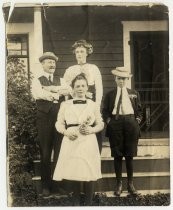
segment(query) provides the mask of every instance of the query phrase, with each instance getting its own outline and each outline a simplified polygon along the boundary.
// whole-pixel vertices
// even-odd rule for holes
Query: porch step
[[[170,170],[169,147],[169,143],[168,139],[158,139],[156,140],[146,139],[144,140],[140,140],[140,143],[138,147],[138,156],[134,158],[134,181],[136,189],[151,193],[152,192],[159,192],[160,190],[165,191],[169,191],[170,187]],[[102,174],[103,178],[97,181],[96,186],[96,192],[108,192],[114,191],[115,187],[115,176],[114,172],[113,159],[111,155],[109,144],[108,142],[103,142],[103,147],[101,155],[102,162],[101,160]],[[35,173],[35,177],[33,177],[34,184],[39,194],[41,192],[40,169],[40,161],[35,159],[34,163]],[[67,180],[62,182],[55,182],[54,187],[56,192],[60,185],[64,187],[67,191],[71,191],[72,187],[69,184]],[[127,186],[126,181],[127,181],[125,163],[123,159],[123,172],[122,176],[123,182],[123,188],[125,191]]]
[[[169,171],[170,166],[169,151],[169,146],[161,145],[140,145],[142,146],[138,146],[138,156],[134,158],[134,172],[160,172]],[[110,148],[108,142],[105,146],[104,144],[101,155],[101,167],[102,173],[113,173],[114,171],[114,167],[113,158],[111,157],[111,153]],[[35,176],[39,176],[40,174],[40,160],[35,160],[34,162]],[[126,172],[125,161],[123,158],[123,172]]]
[[[162,172],[169,171],[170,165],[170,160],[167,158],[161,159],[163,158],[153,159],[152,157],[140,158],[139,159],[138,157],[134,159],[134,172]],[[101,163],[101,169],[102,173],[114,173],[114,162],[112,158],[102,158]],[[40,161],[38,160],[39,161],[34,161],[34,164],[35,176],[40,176]],[[125,160],[123,158],[123,163],[122,172],[126,172]]]
[[[163,190],[157,189],[159,190],[138,190],[138,192],[141,196],[144,195],[149,195],[147,194],[153,195],[158,193],[165,194],[170,193],[170,190]],[[114,191],[106,191],[105,193],[106,197],[117,197],[114,195]],[[123,191],[121,195],[121,197],[125,197],[129,195],[128,191]],[[103,193],[101,192],[95,192],[98,193]]]
[[[151,189],[152,190],[165,189],[170,189],[170,176],[169,172],[146,172],[142,173],[136,172],[134,174],[134,180],[135,188],[138,190],[147,190]],[[109,173],[111,174],[103,174],[103,178],[99,180],[98,179],[97,186],[98,191],[111,191],[115,189],[115,174],[113,173]],[[127,184],[127,178],[126,173],[123,173],[122,176],[123,188],[125,191]]]
[[[169,190],[170,188],[170,176],[169,172],[147,172],[143,173],[134,173],[134,178],[135,188],[138,190],[149,190],[147,191],[153,190],[157,191],[158,190]],[[96,183],[95,190],[98,192],[114,191],[115,187],[115,174],[113,173],[109,174],[102,174],[102,179],[98,180]],[[38,193],[41,193],[41,177],[39,176],[35,177],[33,177],[34,184]],[[126,173],[123,173],[122,175],[123,189],[126,190],[127,188],[126,177]],[[64,188],[69,192],[70,192],[72,188],[69,184],[68,186],[68,182],[64,181],[63,187],[64,185],[65,187]],[[58,189],[58,188],[61,183],[62,182],[55,182],[53,187]]]

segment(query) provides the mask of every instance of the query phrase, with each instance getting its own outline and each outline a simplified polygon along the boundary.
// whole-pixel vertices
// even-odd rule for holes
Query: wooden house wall
[[[76,60],[71,47],[73,43],[77,40],[81,39],[85,39],[89,41],[93,46],[94,50],[93,54],[88,57],[88,62],[97,65],[101,72],[102,76],[103,83],[104,89],[104,93],[111,89],[114,85],[113,78],[110,71],[117,66],[123,66],[123,37],[122,26],[120,21],[112,20],[104,17],[102,18],[99,16],[91,14],[93,16],[88,16],[86,12],[81,10],[81,14],[75,18],[72,19],[67,17],[67,18],[62,17],[61,19],[48,22],[44,21],[43,27],[44,51],[53,51],[59,58],[59,62],[57,63],[57,67],[56,74],[62,76],[67,68],[72,65],[76,64]]]
[[[57,66],[56,75],[63,76],[66,68],[77,63],[71,47],[76,40],[85,39],[89,41],[93,46],[94,50],[93,54],[88,57],[88,62],[97,65],[101,71],[104,90],[104,94],[115,86],[114,81],[110,71],[117,66],[123,66],[123,28],[121,22],[123,20],[157,20],[165,18],[164,7],[156,7],[152,8],[144,7],[127,8],[123,7],[96,7],[79,6],[77,7],[51,7],[44,8],[43,15],[43,45],[44,51],[53,51],[59,58]]]

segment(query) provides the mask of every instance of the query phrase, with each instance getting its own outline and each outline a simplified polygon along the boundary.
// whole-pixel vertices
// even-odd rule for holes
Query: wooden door
[[[151,137],[151,138],[156,137],[154,138],[169,137],[169,66],[168,45],[169,41],[168,36],[168,32],[131,32],[131,52],[132,70],[134,75],[132,83],[135,89],[139,91],[141,99],[143,105],[144,117],[142,123],[141,122],[142,137],[146,138]]]

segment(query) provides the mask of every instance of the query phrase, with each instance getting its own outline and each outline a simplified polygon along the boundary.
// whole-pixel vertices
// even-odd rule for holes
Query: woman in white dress
[[[88,82],[88,90],[86,94],[86,97],[91,99],[96,102],[99,107],[101,106],[101,103],[103,95],[103,90],[102,77],[99,69],[96,65],[88,63],[87,61],[87,57],[93,53],[93,49],[92,45],[85,40],[78,40],[72,45],[73,51],[75,55],[77,63],[76,65],[71,66],[65,71],[64,78],[67,84],[67,85],[71,86],[73,79],[78,75],[82,73],[84,73],[86,78]],[[102,144],[102,137],[101,133],[98,133],[97,136],[98,143],[100,152],[101,154]]]
[[[84,192],[86,196],[86,205],[91,205],[93,195],[94,191],[94,182],[102,177],[101,174],[101,162],[99,150],[95,134],[103,129],[104,125],[101,117],[100,110],[96,103],[89,99],[86,99],[86,94],[88,87],[87,81],[84,75],[80,73],[72,82],[72,86],[75,96],[73,99],[66,101],[62,103],[58,114],[58,118],[56,124],[56,130],[64,135],[62,143],[58,161],[54,172],[53,179],[59,181],[64,179],[69,180],[76,181],[78,188],[74,192],[74,201],[79,203],[80,189],[79,189],[81,181],[84,186]]]

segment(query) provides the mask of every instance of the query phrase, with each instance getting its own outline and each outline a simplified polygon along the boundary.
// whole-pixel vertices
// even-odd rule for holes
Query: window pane
[[[9,35],[7,41],[7,45],[8,55],[23,55],[27,56],[28,54],[27,49],[28,51],[27,40],[27,39],[25,35]]]
[[[8,55],[21,55],[21,43],[17,42],[10,41],[7,43]]]
[[[27,55],[27,50],[22,50],[22,55]]]
[[[21,51],[13,50],[9,50],[8,53],[8,55],[21,55]]]
[[[27,42],[25,41],[26,42],[22,42],[22,48],[23,50],[27,50]],[[23,39],[23,41],[24,41],[24,40]]]

